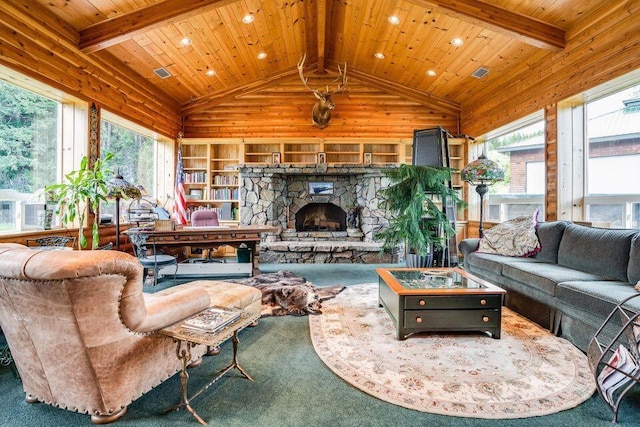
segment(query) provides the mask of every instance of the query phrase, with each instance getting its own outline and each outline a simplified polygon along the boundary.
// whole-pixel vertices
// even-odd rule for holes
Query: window
[[[587,130],[586,181],[586,194],[585,198],[586,220],[598,225],[622,228],[637,228],[640,205],[640,144],[640,83],[617,92],[586,103]]]
[[[505,180],[489,186],[489,193],[486,198],[488,205],[486,220],[501,222],[532,212],[537,208],[540,212],[539,218],[544,218],[543,210],[544,206],[545,180],[544,145],[544,122],[541,117],[541,112],[518,122],[510,125],[489,135],[485,145],[488,147],[487,156],[505,170]]]
[[[103,112],[103,119],[100,125],[100,152],[103,157],[108,151],[114,154],[110,167],[114,172],[118,172],[131,184],[142,188],[145,195],[155,200],[156,154],[156,139],[129,128],[135,126],[120,118],[107,112]],[[115,203],[111,202],[101,208],[101,214],[115,215]],[[126,215],[129,202],[125,201],[120,204],[121,216]]]
[[[56,182],[59,175],[60,153],[62,145],[61,140],[61,118],[62,104],[4,81],[0,80],[0,232],[10,232],[40,228],[38,218],[43,218],[44,210],[43,188]]]

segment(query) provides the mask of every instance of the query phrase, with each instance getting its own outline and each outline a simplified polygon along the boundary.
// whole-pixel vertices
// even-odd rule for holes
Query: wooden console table
[[[130,236],[134,234],[145,236],[149,240],[157,247],[167,246],[171,247],[184,246],[206,249],[217,246],[228,245],[238,248],[243,243],[252,250],[253,258],[253,268],[254,274],[259,273],[258,266],[258,251],[262,233],[276,232],[277,228],[272,226],[262,225],[242,225],[238,226],[200,227],[182,227],[175,230],[161,231],[143,228],[131,228],[123,233]]]

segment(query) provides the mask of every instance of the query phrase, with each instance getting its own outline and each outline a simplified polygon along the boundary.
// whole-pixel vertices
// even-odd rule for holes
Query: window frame
[[[544,218],[545,214],[544,210],[545,204],[546,192],[542,194],[529,194],[525,193],[519,194],[492,194],[490,191],[485,197],[484,221],[493,222],[502,222],[507,220],[507,205],[512,204],[539,204],[543,207],[538,214],[538,218]],[[535,124],[541,122],[546,126],[544,119],[544,110],[539,110],[524,117],[486,133],[477,139],[475,144],[472,145],[469,150],[469,162],[475,160],[480,154],[485,153],[489,158],[489,140],[506,135]],[[479,220],[479,197],[470,197],[468,205],[469,219]],[[500,219],[489,218],[490,213],[497,204]],[[476,194],[475,191],[470,190],[470,194]],[[546,164],[545,162],[545,177],[546,175]]]
[[[624,228],[632,228],[632,206],[640,197],[640,191],[636,194],[614,194],[610,195],[596,194],[588,194],[589,160],[588,111],[588,103],[600,100],[635,85],[640,84],[640,69],[634,71],[591,89],[574,97],[569,98],[558,103],[558,182],[557,203],[558,209],[557,218],[572,221],[587,221],[589,206],[607,204],[623,206]],[[603,222],[595,225],[607,226]]]

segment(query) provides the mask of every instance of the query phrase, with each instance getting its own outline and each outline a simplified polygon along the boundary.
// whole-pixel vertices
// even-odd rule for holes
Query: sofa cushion
[[[526,263],[509,261],[503,265],[502,274],[507,278],[529,285],[555,297],[556,286],[558,283],[570,281],[590,281],[605,280],[608,278],[597,275],[554,264],[538,262],[539,263]]]
[[[569,222],[563,221],[553,221],[551,222],[540,222],[536,229],[536,233],[540,242],[541,249],[538,253],[534,255],[535,258],[550,263],[557,263],[558,250],[564,231]]]
[[[635,284],[640,281],[640,234],[636,234],[632,240],[629,259],[628,268],[627,270],[628,282]]]
[[[473,252],[465,257],[465,265],[468,265],[473,268],[479,268],[485,270],[489,270],[501,274],[503,265],[506,262],[521,262],[538,263],[543,262],[533,258],[513,257],[493,254],[489,254],[477,252]]]
[[[600,275],[604,277],[622,281],[628,281],[627,272],[631,242],[637,231],[624,229],[611,229],[593,228],[569,223],[565,230],[558,251],[558,264],[583,271]]]
[[[532,256],[540,250],[540,243],[536,234],[537,218],[538,210],[530,214],[521,216],[498,224],[485,232],[479,243],[478,252],[495,254],[518,257],[523,257]]]
[[[582,310],[602,317],[602,322],[609,315],[616,305],[625,299],[633,295],[640,295],[629,283],[621,281],[571,281],[558,284],[556,291],[556,297],[561,300],[564,304],[569,304]],[[625,305],[640,313],[640,297],[631,300]]]

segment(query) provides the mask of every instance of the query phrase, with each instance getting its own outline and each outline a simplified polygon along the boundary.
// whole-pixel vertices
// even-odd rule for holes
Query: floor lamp
[[[127,181],[126,181],[119,172],[109,182],[109,192],[107,195],[108,198],[115,198],[116,207],[115,205],[116,212],[115,216],[116,234],[116,250],[119,250],[120,238],[120,199],[123,198],[127,199],[130,198],[138,198],[141,194],[140,189]]]
[[[504,171],[497,164],[486,157],[484,153],[475,160],[470,163],[462,170],[461,175],[462,180],[472,185],[476,186],[476,191],[480,197],[480,210],[479,233],[479,237],[483,237],[483,212],[484,196],[488,191],[488,186],[500,181],[504,180]]]

